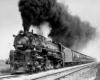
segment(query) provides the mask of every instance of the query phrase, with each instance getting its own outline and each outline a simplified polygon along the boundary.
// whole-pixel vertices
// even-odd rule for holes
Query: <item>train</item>
[[[67,66],[69,65],[73,65],[87,63],[96,61],[96,59],[81,53],[66,47],[62,45],[62,44],[52,40],[47,40],[44,36],[36,34],[34,34],[32,30],[32,32],[23,33],[25,32],[21,30],[17,35],[13,35],[14,39],[14,41],[13,45],[15,49],[16,50],[10,50],[9,58],[6,63],[10,65],[10,69],[12,73],[21,72],[26,72],[24,73],[33,72],[38,72],[47,70],[56,69],[62,68]]]

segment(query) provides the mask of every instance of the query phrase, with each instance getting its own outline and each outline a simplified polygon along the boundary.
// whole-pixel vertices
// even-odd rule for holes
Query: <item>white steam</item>
[[[34,26],[31,26],[29,30],[30,33],[33,29],[33,33],[35,34],[39,34],[40,35],[41,34],[38,28]]]
[[[45,37],[49,40],[53,40],[48,36],[50,34],[52,29],[49,25],[50,24],[46,22],[37,27],[31,26],[30,30],[29,31],[33,30],[33,33],[41,35]]]
[[[44,24],[40,25],[40,30],[43,36],[46,36],[44,37],[48,38],[49,33],[50,35],[51,29],[49,26],[49,23],[42,23]]]

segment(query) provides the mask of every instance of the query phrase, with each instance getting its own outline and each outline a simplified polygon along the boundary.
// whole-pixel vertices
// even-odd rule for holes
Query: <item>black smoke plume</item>
[[[55,6],[55,2],[57,1],[53,0],[20,0],[19,3],[19,10],[21,13],[22,18],[23,22],[23,26],[25,31],[28,31],[30,26],[30,25],[34,25],[37,26],[42,25],[40,24],[46,21],[50,18],[51,18],[53,14],[52,11],[53,7]]]
[[[79,17],[75,16],[72,16],[68,11],[67,7],[63,6],[63,4],[59,3],[55,0],[20,0],[19,3],[19,10],[21,13],[21,15],[23,23],[24,30],[25,32],[29,31],[29,29],[31,25],[35,26],[39,26],[45,22],[48,22],[49,23],[51,28],[52,28],[51,33],[48,35],[54,39],[52,40],[54,40],[61,43],[66,46],[71,48],[75,47],[79,48],[77,47],[83,46],[83,44],[87,43],[93,36],[95,33],[95,29],[92,27],[91,26],[88,22],[82,22]]]

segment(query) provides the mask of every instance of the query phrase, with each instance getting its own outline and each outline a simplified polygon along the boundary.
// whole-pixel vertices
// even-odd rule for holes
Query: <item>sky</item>
[[[0,0],[0,59],[6,59],[8,58],[10,49],[13,49],[13,39],[14,39],[12,35],[15,34],[17,34],[19,30],[23,30],[21,16],[20,17],[20,12],[18,10],[18,0]],[[100,0],[60,0],[58,1],[62,3],[67,6],[68,6],[69,11],[72,15],[76,15],[80,17],[82,21],[87,21],[91,23],[91,25],[97,29],[97,33],[98,33],[96,38],[95,39],[90,41],[87,45],[86,48],[84,48],[81,52],[85,54],[89,55],[93,57],[96,57],[99,61],[100,52],[99,47],[100,49],[100,34],[99,36],[100,30],[99,24],[100,22],[100,8],[99,10],[100,6]]]

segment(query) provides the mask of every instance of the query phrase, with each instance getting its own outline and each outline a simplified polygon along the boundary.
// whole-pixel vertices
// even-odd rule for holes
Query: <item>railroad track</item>
[[[34,74],[28,75],[30,74],[22,75],[18,76],[20,75],[12,75],[1,77],[0,76],[0,80],[58,80],[63,77],[73,73],[77,71],[81,70],[87,67],[98,64],[96,63],[87,63],[89,64],[85,64],[71,67],[64,68],[53,70],[42,72]]]

